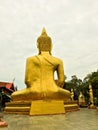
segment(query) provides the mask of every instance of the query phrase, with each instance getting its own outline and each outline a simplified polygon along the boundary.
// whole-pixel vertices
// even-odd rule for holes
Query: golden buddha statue
[[[25,89],[14,92],[11,96],[13,101],[25,101],[40,100],[51,99],[55,100],[59,100],[60,99],[65,100],[70,98],[70,93],[68,90],[64,90],[63,88],[64,82],[64,72],[62,60],[61,60],[57,58],[52,56],[51,53],[52,45],[52,41],[50,37],[47,34],[44,28],[40,37],[38,37],[37,42],[37,47],[39,51],[39,53],[38,55],[27,58],[26,63],[25,80],[26,87]],[[58,78],[56,82],[54,79],[54,73],[56,70]]]

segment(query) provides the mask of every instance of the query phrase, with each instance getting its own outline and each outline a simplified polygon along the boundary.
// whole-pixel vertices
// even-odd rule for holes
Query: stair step
[[[22,107],[26,106],[27,107],[31,105],[31,102],[9,102],[5,104],[7,105],[5,106],[9,107],[13,107],[18,106]]]
[[[14,114],[25,115],[29,115],[29,112],[21,112],[17,111],[19,112],[13,111],[14,112],[9,111],[5,111],[4,114]]]
[[[25,111],[29,111],[30,109],[30,107],[7,107],[6,106],[5,111],[11,111],[9,110],[14,111],[22,111],[20,112]]]
[[[24,102],[20,101],[22,102],[16,101],[18,102],[10,102],[6,103],[6,108],[5,106],[4,113],[7,114],[24,114],[28,115],[30,111],[31,103],[30,101],[24,101],[26,102],[22,101]]]

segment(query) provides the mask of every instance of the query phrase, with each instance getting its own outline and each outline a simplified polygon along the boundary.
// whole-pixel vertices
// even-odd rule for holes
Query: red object
[[[5,127],[9,125],[4,121],[0,119],[0,127]]]
[[[5,94],[11,95],[11,92],[12,94],[15,90],[14,84],[13,83],[5,82],[0,82],[0,87],[2,90],[2,92],[7,93]]]

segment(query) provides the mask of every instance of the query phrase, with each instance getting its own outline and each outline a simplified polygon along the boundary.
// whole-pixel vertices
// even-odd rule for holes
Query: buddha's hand
[[[63,88],[64,84],[64,82],[57,81],[57,85],[62,88]]]

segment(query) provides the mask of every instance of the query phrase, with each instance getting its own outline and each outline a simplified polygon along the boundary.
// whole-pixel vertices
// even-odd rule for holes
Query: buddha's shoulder
[[[36,54],[35,56],[31,56],[26,59],[28,61],[37,59],[37,58]]]
[[[62,63],[63,62],[62,59],[52,56],[53,59],[58,62]]]

